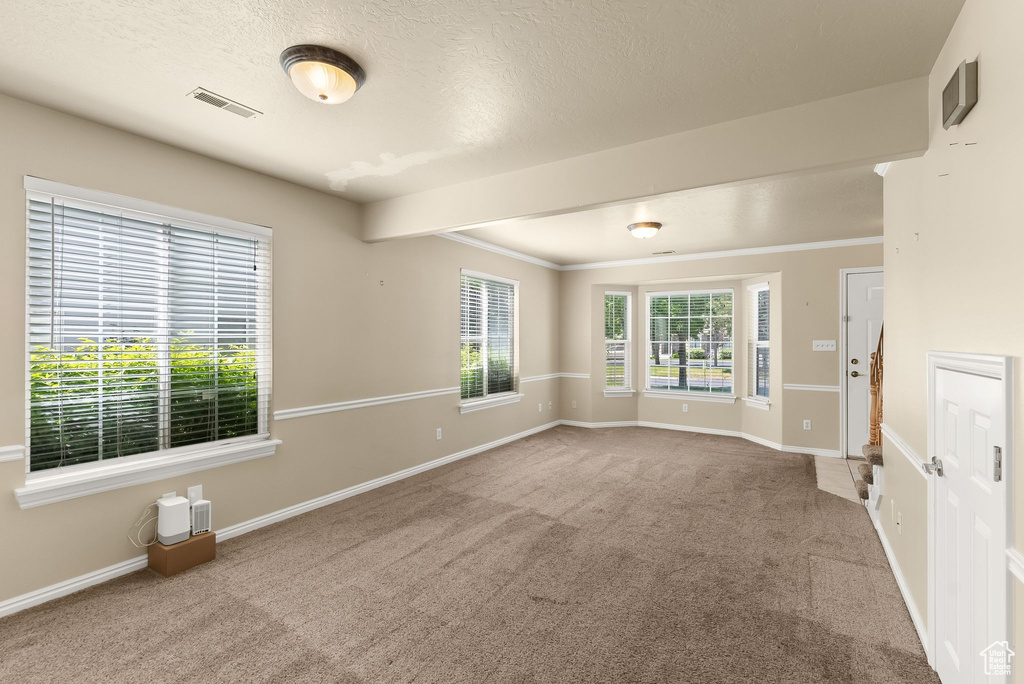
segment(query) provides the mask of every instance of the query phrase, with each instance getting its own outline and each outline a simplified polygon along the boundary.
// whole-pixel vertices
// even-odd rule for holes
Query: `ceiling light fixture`
[[[658,222],[639,222],[628,225],[627,228],[633,237],[640,239],[648,239],[654,237],[663,225]]]
[[[361,66],[351,58],[344,54],[330,48],[313,45],[296,45],[288,48],[281,53],[280,64],[297,89],[309,99],[326,104],[337,104],[347,101],[365,82],[366,76]]]

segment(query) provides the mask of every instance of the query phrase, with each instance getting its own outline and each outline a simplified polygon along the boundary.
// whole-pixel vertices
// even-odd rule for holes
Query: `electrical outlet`
[[[436,440],[440,441],[442,438],[442,428],[438,427],[437,429],[436,427]]]
[[[808,431],[812,430],[812,425],[811,420],[809,420],[805,419],[804,421],[803,419],[803,430]]]
[[[683,403],[682,406],[682,411],[683,413],[687,413],[688,411],[688,405],[687,403]]]
[[[203,489],[202,485],[196,485],[187,488],[187,497],[189,500],[190,505],[194,504],[195,502],[203,499]]]
[[[897,513],[897,519],[896,524],[899,537],[902,536],[902,530],[903,532],[902,523],[902,512]]]
[[[538,412],[542,412],[543,410],[542,403],[538,403]]]
[[[576,400],[573,400],[571,403],[571,407],[572,409],[576,409],[577,408],[577,404]]]

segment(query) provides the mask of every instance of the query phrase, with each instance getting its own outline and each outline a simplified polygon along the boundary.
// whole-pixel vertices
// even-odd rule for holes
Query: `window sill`
[[[282,441],[263,436],[196,450],[159,452],[151,456],[122,462],[120,458],[90,465],[90,467],[61,472],[57,469],[28,476],[25,486],[14,490],[20,508],[25,509],[121,488],[257,458],[273,455]]]
[[[767,400],[762,398],[744,397],[743,400],[746,405],[753,408],[766,411],[770,410],[770,402]]]
[[[635,390],[629,389],[606,388],[603,395],[607,398],[630,398],[635,394]]]
[[[717,395],[709,393],[686,392],[678,391],[648,390],[644,390],[644,396],[648,398],[670,399],[674,399],[694,401],[700,401],[712,403],[727,403],[734,404],[738,398],[734,395]]]
[[[526,395],[519,393],[505,393],[496,396],[483,399],[467,401],[460,404],[460,413],[467,413],[494,407],[513,403],[517,403]]]

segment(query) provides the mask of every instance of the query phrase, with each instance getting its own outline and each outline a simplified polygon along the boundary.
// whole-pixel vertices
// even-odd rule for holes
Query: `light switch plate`
[[[816,352],[823,351],[836,351],[837,347],[836,340],[812,340],[812,350]]]
[[[436,440],[440,441],[442,438],[442,428],[438,427],[437,429],[436,427]]]
[[[190,505],[194,504],[195,502],[203,499],[203,489],[202,485],[196,485],[187,488],[187,497],[189,500]]]

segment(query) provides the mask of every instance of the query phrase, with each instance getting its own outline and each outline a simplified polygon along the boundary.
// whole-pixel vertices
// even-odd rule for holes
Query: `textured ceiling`
[[[774,179],[665,194],[643,201],[462,231],[463,235],[563,265],[649,257],[656,252],[670,250],[681,254],[877,236],[882,235],[882,179],[868,167]],[[653,239],[639,240],[630,235],[625,226],[636,221],[659,221],[665,225]]]
[[[154,2],[147,0],[3,0],[0,22],[0,91],[359,201],[386,198],[569,157],[927,74],[964,0],[662,0],[373,0],[263,0]],[[369,81],[349,103],[321,106],[300,96],[277,64],[280,50],[297,43],[318,43],[346,51],[364,65]],[[199,85],[265,113],[255,120],[244,120],[185,97]]]

